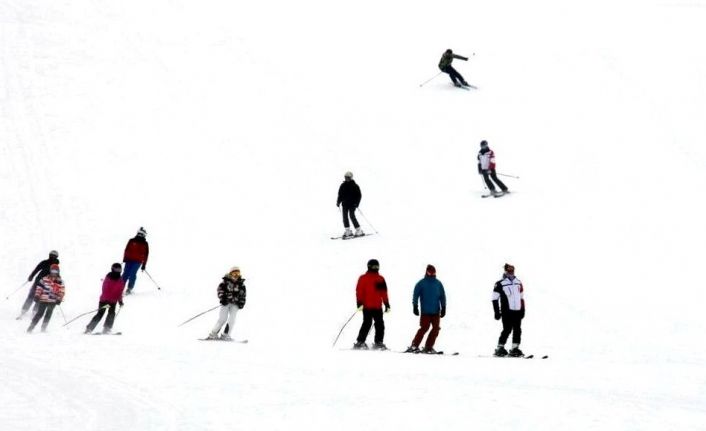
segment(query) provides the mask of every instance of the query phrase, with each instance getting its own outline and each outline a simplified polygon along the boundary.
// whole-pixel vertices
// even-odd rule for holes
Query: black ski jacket
[[[51,265],[55,264],[59,264],[59,259],[52,256],[49,258],[40,262],[32,272],[28,278],[28,281],[32,281],[33,277],[37,281],[41,279],[49,274]]]
[[[359,205],[362,198],[361,190],[352,178],[351,180],[343,182],[339,188],[337,201],[337,205],[343,204],[344,207],[353,208],[357,208]]]

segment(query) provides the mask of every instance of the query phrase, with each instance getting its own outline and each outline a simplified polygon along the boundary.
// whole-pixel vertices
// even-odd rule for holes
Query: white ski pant
[[[228,304],[220,307],[219,319],[211,332],[212,335],[217,335],[220,330],[227,321],[229,328],[229,333],[232,334],[234,329],[234,325],[237,313],[239,309],[238,305],[232,304]]]

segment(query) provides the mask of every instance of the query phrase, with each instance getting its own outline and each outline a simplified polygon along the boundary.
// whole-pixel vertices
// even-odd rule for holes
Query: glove
[[[119,303],[120,307],[123,307],[124,305],[124,303],[122,299],[120,301],[119,299],[118,305]]]
[[[32,281],[32,277],[30,277],[32,276],[28,277],[27,282],[31,282]]]
[[[58,306],[60,305],[62,301],[61,300],[57,300],[56,303],[57,307]]]
[[[356,304],[356,308],[360,309],[361,307],[362,309],[363,305],[361,302],[357,302]]]
[[[523,308],[520,313],[520,319],[524,319],[525,315],[525,309]]]
[[[146,264],[143,264],[141,268],[141,271],[145,271],[146,269]]]
[[[390,305],[388,304],[384,304],[385,310],[386,313],[390,311]]]
[[[501,318],[501,313],[497,312],[496,312],[494,316],[495,320],[500,320]]]
[[[220,304],[224,306],[228,304],[228,300],[226,298],[222,298],[221,300],[220,298]]]
[[[444,318],[446,314],[446,307],[442,307],[441,310],[440,314],[440,318]]]
[[[417,305],[415,304],[413,307],[413,313],[415,316],[419,316],[419,310]]]
[[[337,202],[336,206],[339,207],[340,207],[341,203],[339,202]]]

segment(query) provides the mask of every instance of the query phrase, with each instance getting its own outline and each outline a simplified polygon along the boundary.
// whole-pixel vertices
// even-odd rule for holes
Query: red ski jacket
[[[128,241],[125,249],[123,262],[132,261],[143,263],[143,265],[147,263],[149,252],[149,247],[147,241],[143,238],[136,236]]]
[[[384,278],[376,272],[369,271],[359,277],[356,289],[356,297],[358,306],[362,305],[366,309],[380,310],[385,303],[389,308],[389,302],[386,282]]]
[[[106,276],[103,282],[101,295],[99,301],[111,303],[115,304],[121,301],[123,297],[123,292],[125,284],[121,277],[114,278],[109,272]]]

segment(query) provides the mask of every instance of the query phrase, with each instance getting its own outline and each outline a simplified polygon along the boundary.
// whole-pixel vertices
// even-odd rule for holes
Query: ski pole
[[[357,308],[353,314],[350,317],[344,324],[336,337],[333,343],[332,347],[336,347],[335,346],[338,340],[344,329],[353,318],[358,311],[362,310],[362,306],[358,308]]]
[[[214,307],[200,313],[196,315],[185,321],[176,327],[180,327],[189,322],[199,317],[204,314],[216,309],[217,308],[221,307],[221,305],[218,305]]]
[[[419,85],[419,87],[422,87],[437,77],[443,72],[440,71],[435,75]]]
[[[9,300],[10,296],[11,296],[21,289],[23,287],[28,283],[30,282],[28,281],[26,281],[19,286],[19,287],[14,290],[9,294],[6,296],[6,300]]]
[[[62,317],[65,322],[66,325],[68,323],[62,308],[61,308],[60,304],[57,304],[57,306],[59,309],[62,315]]]
[[[357,208],[358,211],[365,220],[370,227],[372,228],[376,235],[378,232],[370,222],[364,214],[360,208]]]
[[[500,173],[497,173],[497,175],[518,179],[521,177],[513,175],[512,175]]]
[[[111,305],[107,304],[94,310],[89,311],[81,314],[70,320],[63,325],[61,326],[66,326],[68,325],[79,318],[89,314],[94,313],[102,309],[104,309],[110,306]],[[62,313],[63,315],[63,310]]]
[[[144,270],[144,271],[151,280],[154,283],[158,290],[161,290],[161,288],[155,281],[149,273],[148,271]]]

